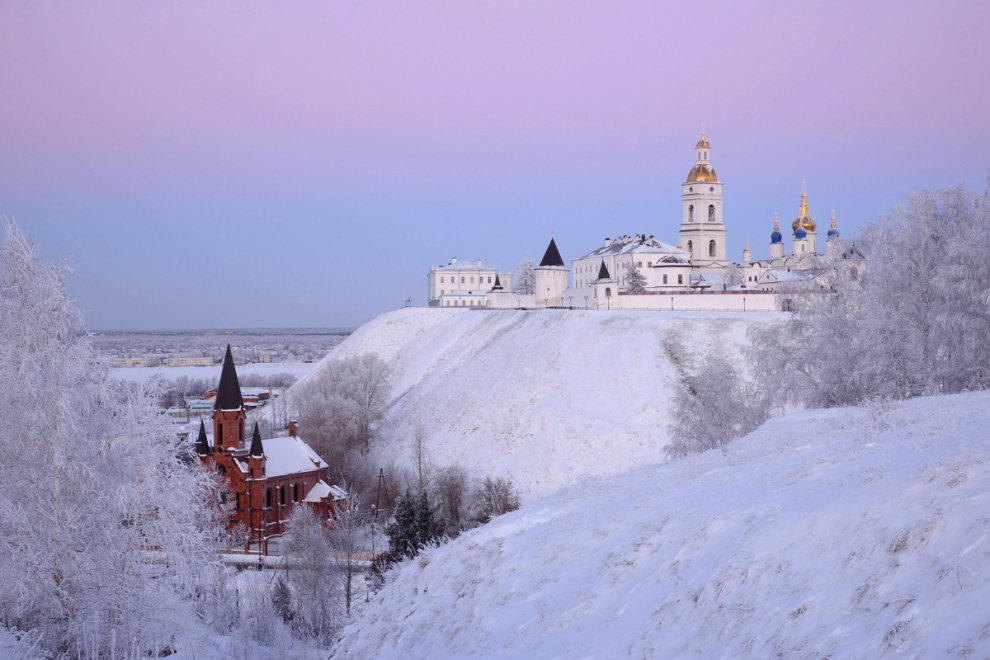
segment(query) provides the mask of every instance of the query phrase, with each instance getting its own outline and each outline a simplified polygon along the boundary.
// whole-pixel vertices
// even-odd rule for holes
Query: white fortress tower
[[[727,261],[726,248],[726,232],[723,216],[723,188],[710,161],[710,145],[703,131],[696,145],[696,161],[682,186],[682,200],[683,212],[682,223],[679,233],[679,242],[681,247],[691,253],[691,262],[696,266],[724,265]]]
[[[537,307],[563,307],[563,300],[564,294],[568,287],[568,277],[569,271],[563,261],[553,238],[551,240],[539,266],[534,269],[535,291],[535,300]]]

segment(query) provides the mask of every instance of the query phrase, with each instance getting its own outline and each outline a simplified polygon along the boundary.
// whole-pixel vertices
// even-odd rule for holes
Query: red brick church
[[[201,420],[196,452],[203,464],[214,467],[228,481],[232,507],[228,521],[231,527],[240,525],[248,531],[244,543],[245,551],[253,545],[266,555],[269,539],[281,535],[295,505],[309,505],[323,520],[333,515],[335,503],[346,499],[346,493],[338,487],[329,485],[325,479],[328,465],[311,447],[300,438],[295,423],[288,424],[287,435],[263,440],[256,421],[250,443],[245,442],[246,411],[230,347],[228,342],[214,406],[212,439],[207,436],[205,426]]]

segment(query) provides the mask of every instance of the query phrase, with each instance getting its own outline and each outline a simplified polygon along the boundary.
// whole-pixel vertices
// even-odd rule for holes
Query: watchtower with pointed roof
[[[553,238],[551,238],[550,242],[538,267],[534,269],[535,290],[536,304],[540,307],[563,307],[563,297],[568,285],[568,275],[569,271],[564,262]]]
[[[723,215],[723,185],[711,164],[710,153],[711,146],[703,131],[695,147],[696,161],[682,185],[682,222],[679,233],[679,244],[691,254],[691,263],[696,266],[724,265],[728,262],[726,251],[726,231]]]

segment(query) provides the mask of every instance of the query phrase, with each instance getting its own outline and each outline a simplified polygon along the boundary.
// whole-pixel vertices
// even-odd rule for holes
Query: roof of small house
[[[334,485],[329,485],[320,479],[309,491],[303,501],[313,503],[319,503],[330,497],[335,501],[343,500],[347,498],[347,493],[341,487]]]

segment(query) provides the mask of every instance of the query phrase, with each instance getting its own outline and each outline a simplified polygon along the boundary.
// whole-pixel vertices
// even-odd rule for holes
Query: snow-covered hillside
[[[465,535],[402,566],[380,594],[362,608],[337,649],[338,657],[688,657],[987,657],[990,642],[990,392],[913,400],[886,407],[806,411],[771,421],[728,448],[608,478],[588,479]]]
[[[432,465],[460,464],[478,476],[511,476],[524,496],[548,493],[585,475],[611,474],[664,460],[668,418],[678,376],[663,343],[674,338],[699,360],[709,354],[724,354],[738,363],[748,327],[780,317],[776,314],[608,313],[580,311],[478,311],[435,309],[406,309],[384,314],[356,331],[328,355],[309,377],[315,377],[332,359],[376,351],[392,367],[393,397],[380,430],[380,452],[402,461],[411,461],[411,440],[417,420],[422,423]]]

